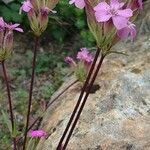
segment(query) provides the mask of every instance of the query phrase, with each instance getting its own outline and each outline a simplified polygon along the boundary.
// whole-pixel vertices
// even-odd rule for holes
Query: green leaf
[[[19,13],[20,5],[15,3],[14,3],[10,4],[9,8],[10,7],[12,11],[15,11]]]
[[[4,121],[4,122],[7,126],[11,134],[12,134],[12,126],[11,122],[7,113],[5,113],[2,109],[1,113],[2,111],[2,117]]]
[[[17,129],[16,122],[14,122],[14,124],[12,132],[12,137],[16,137],[18,132],[17,133]]]

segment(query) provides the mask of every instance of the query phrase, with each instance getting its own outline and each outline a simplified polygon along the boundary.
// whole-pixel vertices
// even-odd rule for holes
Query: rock
[[[95,84],[99,84],[100,89],[91,94],[88,99],[81,116],[69,143],[67,150],[150,150],[150,49],[150,37],[144,36],[133,43],[121,43],[115,46],[114,49],[123,51],[128,53],[129,56],[125,56],[114,54],[108,57],[105,61],[102,68],[96,80]],[[64,130],[79,96],[80,90],[80,83],[78,83],[71,87],[64,95],[59,98],[55,104],[48,109],[44,117],[42,124],[42,128],[46,130],[49,134],[47,138],[41,140],[38,146],[37,150],[55,150],[59,140]],[[74,81],[74,78],[73,78],[66,81],[58,91],[56,92],[54,97],[63,89]]]

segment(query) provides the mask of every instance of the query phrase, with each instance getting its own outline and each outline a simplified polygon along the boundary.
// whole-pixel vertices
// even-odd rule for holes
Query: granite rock
[[[127,52],[129,56],[125,56],[114,54],[107,57],[104,62],[102,68],[97,77],[95,84],[99,85],[100,88],[90,95],[77,125],[69,143],[67,150],[150,150],[150,36],[142,36],[133,43],[128,42],[119,44],[114,47],[115,50],[119,50],[125,52]],[[47,138],[41,140],[38,146],[37,150],[55,150],[58,143],[59,139],[63,132],[73,109],[79,96],[81,85],[80,83],[76,83],[48,109],[44,117],[42,124],[42,128],[46,130],[49,134]],[[75,80],[73,76],[72,78],[67,80],[62,86],[54,95],[53,98],[61,91]]]

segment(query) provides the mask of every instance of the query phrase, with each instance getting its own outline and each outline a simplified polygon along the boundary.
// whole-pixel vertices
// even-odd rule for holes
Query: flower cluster
[[[39,138],[44,137],[48,134],[43,130],[32,130],[29,132],[29,136],[33,138]]]
[[[36,0],[27,0],[25,1],[24,1],[20,9],[20,14],[23,11],[27,13],[31,28],[36,36],[39,36],[46,30],[48,22],[48,16],[50,12],[55,13],[57,12],[52,10],[58,2],[60,0],[40,0],[42,1]]]
[[[10,56],[11,56],[13,48],[13,30],[15,30],[19,32],[23,32],[23,31],[19,26],[19,24],[8,24],[4,21],[2,17],[0,17],[0,62],[4,61],[5,60]]]
[[[96,0],[70,0],[70,4],[74,3],[77,8],[83,9],[85,6],[87,16],[88,24],[90,29],[94,35],[95,38],[99,47],[103,48],[104,45],[107,50],[108,48],[109,47],[105,46],[109,44],[109,46],[114,44],[121,39],[122,40],[130,37],[132,41],[136,36],[136,31],[135,26],[133,23],[133,17],[134,19],[136,15],[137,17],[137,12],[141,9],[143,9],[143,4],[142,0],[106,0],[102,1]]]
[[[81,48],[79,52],[77,53],[76,60],[78,61],[76,61],[71,57],[69,57],[69,56],[65,58],[65,62],[67,62],[70,66],[75,74],[78,80],[82,82],[84,81],[87,75],[89,69],[93,60],[93,57],[89,52],[87,48]]]

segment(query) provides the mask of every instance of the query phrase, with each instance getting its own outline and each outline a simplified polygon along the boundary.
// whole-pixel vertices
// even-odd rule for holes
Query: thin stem
[[[61,96],[72,86],[79,81],[77,80],[76,80],[73,82],[68,86],[59,94],[48,104],[45,111],[59,98]],[[42,117],[37,117],[33,123],[28,127],[28,131],[39,121],[38,125],[39,124],[40,124]],[[23,138],[21,136],[17,141],[19,141]]]
[[[85,91],[91,78],[93,72],[97,61],[99,55],[101,50],[100,50],[98,47],[92,64],[88,74],[85,82],[82,89],[78,100],[73,112],[72,113],[70,119],[60,140],[56,150],[61,150],[62,148],[62,144],[66,135],[69,130],[71,124],[74,118],[80,104]]]
[[[81,107],[80,107],[74,122],[73,123],[68,135],[67,139],[66,137],[66,142],[65,142],[63,147],[62,150],[65,150],[67,146],[71,136],[78,121],[82,112],[88,97],[91,89],[94,83],[98,73],[102,65],[103,61],[105,57],[106,56],[102,55],[99,62],[95,72],[90,83],[88,87],[87,92],[82,102]]]
[[[68,86],[59,94],[47,105],[46,109],[50,107],[58,98],[62,95],[71,87],[80,80],[76,80],[73,82]]]
[[[27,118],[25,130],[24,136],[23,149],[24,150],[26,149],[27,136],[29,124],[30,115],[31,111],[32,99],[33,92],[34,82],[35,72],[36,62],[37,52],[39,41],[39,37],[35,37],[35,42],[34,53],[32,67],[32,72],[31,81],[29,95],[28,107]]]
[[[3,60],[2,62],[1,62],[4,75],[4,77],[6,85],[7,90],[8,102],[9,106],[10,116],[12,127],[12,131],[13,133],[14,125],[14,117],[12,105],[11,95],[9,83],[6,70],[5,63]],[[17,137],[12,137],[13,141],[13,149],[16,150],[17,149],[16,138]]]

